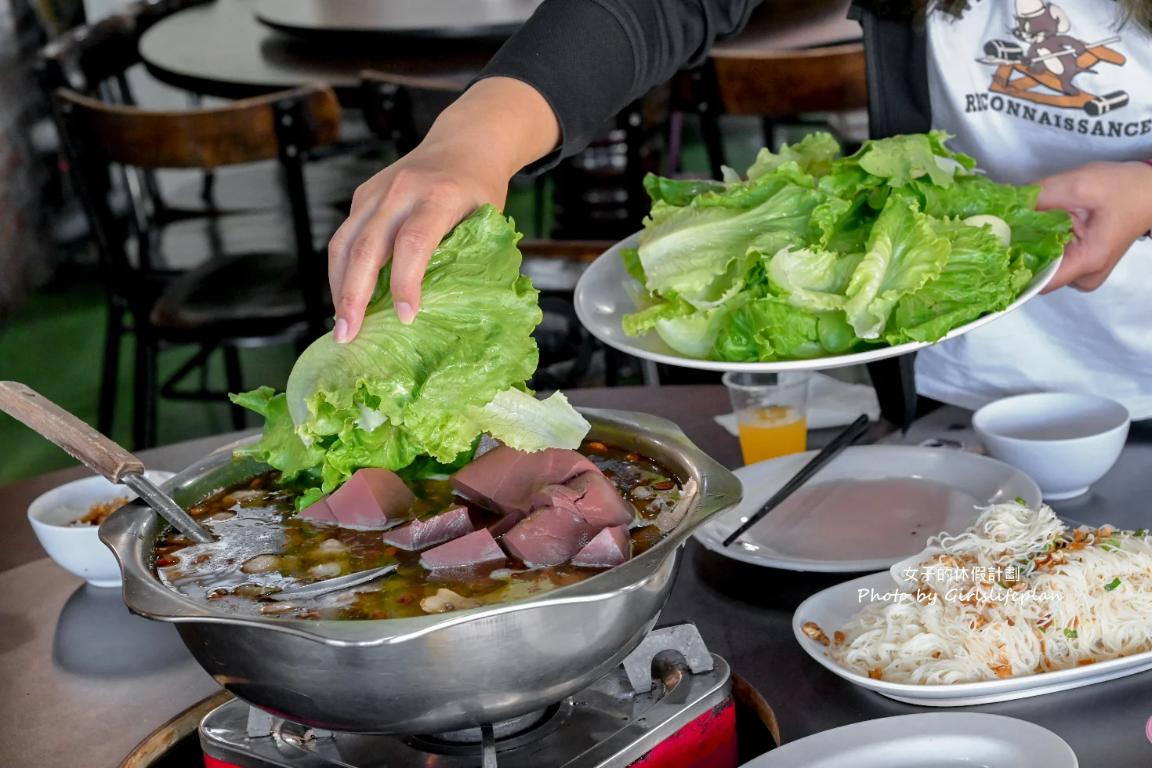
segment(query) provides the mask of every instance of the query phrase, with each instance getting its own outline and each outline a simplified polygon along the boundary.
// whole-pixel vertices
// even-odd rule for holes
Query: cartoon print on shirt
[[[1124,66],[1126,57],[1110,46],[1121,41],[1118,35],[1088,43],[1070,34],[1073,24],[1062,8],[1043,0],[1015,0],[1015,25],[1011,32],[1018,40],[990,40],[984,44],[984,56],[976,61],[996,67],[989,91],[1052,107],[1081,110],[1094,117],[1122,108],[1130,102],[1126,91],[1115,91],[1100,95],[1085,90],[1075,81],[1084,73],[1095,74],[1097,64]]]

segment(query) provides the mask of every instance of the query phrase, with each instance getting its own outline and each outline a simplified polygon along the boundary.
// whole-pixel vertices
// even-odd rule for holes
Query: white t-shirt
[[[1120,9],[1114,0],[1061,0],[1059,6],[1039,0],[974,0],[961,20],[931,12],[928,23],[928,68],[933,126],[955,135],[949,146],[973,156],[994,180],[1022,184],[1096,160],[1132,160],[1152,158],[1152,36],[1130,24],[1120,26]],[[973,409],[995,398],[1022,392],[1058,390],[1098,393],[1123,402],[1137,419],[1152,417],[1152,240],[1138,240],[1099,289],[1088,294],[1069,287],[1032,300],[1020,309],[976,331],[920,351],[916,364],[918,391],[925,396]],[[1034,76],[1012,63],[1026,56],[1044,68]],[[1152,195],[1152,189],[1115,190],[1117,195]]]

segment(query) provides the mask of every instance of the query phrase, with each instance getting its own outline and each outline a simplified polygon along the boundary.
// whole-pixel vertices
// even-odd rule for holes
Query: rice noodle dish
[[[976,682],[1078,667],[1152,650],[1152,539],[1146,530],[1120,531],[1110,527],[1069,529],[1046,505],[1034,510],[1017,502],[990,505],[969,529],[957,535],[941,534],[932,538],[916,566],[900,569],[904,586],[884,595],[871,595],[872,601],[830,636],[812,621],[804,625],[805,633],[826,645],[829,656],[846,668],[876,680],[929,685]]]

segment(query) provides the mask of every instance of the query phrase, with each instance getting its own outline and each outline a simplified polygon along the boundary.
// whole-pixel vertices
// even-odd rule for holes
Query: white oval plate
[[[580,322],[599,340],[623,352],[659,363],[704,370],[762,372],[828,369],[866,363],[908,353],[929,346],[929,342],[912,342],[854,353],[812,359],[748,363],[688,358],[673,350],[653,331],[636,337],[626,336],[621,325],[622,316],[640,310],[632,296],[643,294],[643,287],[625,271],[620,253],[623,248],[636,247],[640,236],[639,232],[621,241],[597,258],[582,275],[575,289],[574,304]],[[1039,293],[1055,274],[1061,260],[1059,258],[1034,277],[1023,293],[1010,305],[1003,310],[986,315],[950,331],[944,338],[953,338],[991,322],[1018,307]]]
[[[1078,760],[1068,744],[1054,733],[1033,723],[1009,717],[980,713],[923,713],[870,720],[829,730],[788,743],[745,764],[746,768],[905,768],[1078,768]]]
[[[968,527],[980,513],[978,507],[1022,497],[1029,506],[1037,506],[1041,500],[1039,488],[1025,473],[1003,462],[958,450],[903,446],[878,445],[849,447],[813,477],[805,487],[810,492],[831,481],[896,479],[919,480],[943,485],[955,492],[949,509],[931,510],[913,504],[893,507],[882,516],[862,520],[849,503],[831,507],[818,517],[785,502],[727,548],[722,542],[815,455],[815,450],[745,466],[734,471],[744,485],[744,498],[738,506],[707,521],[693,534],[703,546],[726,557],[761,566],[796,571],[852,573],[884,569],[923,550],[927,537],[943,531],[959,531]]]
[[[875,680],[846,669],[827,656],[825,647],[803,633],[802,627],[805,622],[813,621],[830,634],[842,626],[867,603],[861,601],[861,589],[866,597],[872,594],[868,589],[882,595],[897,588],[890,574],[883,572],[855,579],[821,591],[804,601],[795,611],[792,623],[794,634],[803,649],[819,663],[843,679],[893,699],[921,706],[944,707],[976,705],[1024,698],[1081,687],[1135,674],[1152,668],[1152,651],[1074,668],[980,682],[932,685],[922,685]]]

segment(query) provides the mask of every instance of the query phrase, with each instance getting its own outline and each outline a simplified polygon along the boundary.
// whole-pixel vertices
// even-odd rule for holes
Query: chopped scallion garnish
[[[1103,588],[1107,591],[1112,591],[1119,587],[1121,583],[1120,577],[1116,577],[1108,584]]]
[[[1070,639],[1076,639],[1078,636],[1077,630],[1069,628],[1065,628],[1063,631],[1064,636]]]

